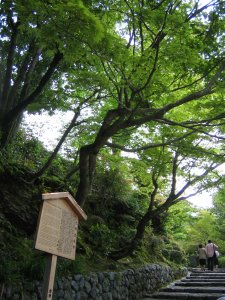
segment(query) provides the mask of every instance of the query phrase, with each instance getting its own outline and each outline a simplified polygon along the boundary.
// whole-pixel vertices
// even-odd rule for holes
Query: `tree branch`
[[[177,170],[178,154],[179,153],[175,152],[175,155],[173,159],[172,175],[171,186],[171,190],[168,198],[173,198],[175,194],[176,190],[176,184]]]
[[[73,117],[69,125],[63,134],[57,145],[47,161],[41,169],[35,174],[34,175],[32,179],[35,180],[44,174],[44,173],[49,167],[52,163],[56,156],[62,145],[66,139],[68,135],[74,127],[79,125],[83,122],[76,122],[80,114],[81,109],[82,105],[83,105],[88,102],[91,98],[95,96],[98,91],[99,90],[95,90],[92,94],[92,95],[86,98],[78,108]]]
[[[187,22],[189,21],[198,15],[203,11],[207,9],[217,3],[219,1],[210,1],[210,2],[203,6],[199,8],[198,7],[198,2],[192,10],[190,14],[187,16],[186,21]]]
[[[173,126],[179,126],[193,131],[191,132],[193,133],[195,132],[204,134],[212,138],[215,138],[221,140],[225,140],[225,137],[216,135],[215,134],[211,134],[197,127],[197,126],[201,126],[203,125],[206,127],[210,126],[210,127],[214,126],[218,127],[221,124],[211,125],[210,124],[211,122],[217,120],[224,118],[225,118],[225,113],[222,113],[212,118],[199,121],[192,121],[184,122],[180,123],[163,118],[159,120],[155,120],[159,123],[167,124]],[[222,122],[221,126],[223,126],[225,124],[223,123]]]
[[[120,149],[121,150],[125,152],[129,152],[131,153],[138,152],[140,151],[149,149],[158,147],[162,147],[173,144],[189,136],[195,132],[193,131],[183,135],[180,137],[173,139],[169,140],[171,141],[160,143],[154,143],[148,144],[144,146],[136,148],[129,149],[121,145],[114,143],[107,142],[106,145],[112,148]]]
[[[22,113],[25,108],[30,104],[36,100],[36,99],[40,94],[43,90],[45,86],[46,86],[52,75],[56,69],[59,63],[62,59],[63,58],[63,54],[59,52],[57,52],[54,57],[47,71],[43,76],[40,81],[39,84],[33,92],[23,101],[19,103],[10,111],[8,113],[5,118],[5,122],[7,123],[14,119],[21,113]]]
[[[191,180],[190,180],[181,188],[179,192],[176,193],[174,197],[177,198],[179,198],[181,194],[182,194],[186,191],[188,187],[193,186],[193,185],[201,180],[207,176],[210,172],[214,170],[222,164],[225,162],[223,162],[216,164],[212,163],[201,175],[197,176]]]
[[[27,97],[29,88],[30,80],[32,74],[38,61],[38,59],[41,53],[42,48],[38,48],[31,62],[28,70],[27,70],[23,87],[21,91],[18,103],[22,102],[26,97]]]
[[[16,40],[19,32],[18,28],[19,26],[19,22],[18,22],[14,24],[12,20],[11,19],[12,29],[12,33],[9,48],[8,52],[7,63],[4,81],[2,94],[1,97],[1,102],[4,103],[3,107],[7,107],[6,106],[8,99],[8,95],[11,83],[12,75],[13,61],[15,52],[16,44]]]

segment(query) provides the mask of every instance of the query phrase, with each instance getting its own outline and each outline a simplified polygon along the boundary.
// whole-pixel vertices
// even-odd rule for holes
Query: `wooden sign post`
[[[45,300],[49,299],[48,300],[52,299],[54,284],[55,274],[57,262],[57,257],[56,255],[48,254],[47,257],[47,259],[45,271],[43,283],[42,294],[42,299]]]
[[[43,291],[42,296],[42,300],[50,300],[52,299],[54,283],[55,273],[57,262],[57,255],[71,260],[75,260],[76,240],[79,220],[86,220],[87,216],[72,196],[67,192],[60,192],[58,193],[48,193],[42,195],[43,203],[39,215],[35,245],[36,249],[44,251],[48,253],[44,279]]]

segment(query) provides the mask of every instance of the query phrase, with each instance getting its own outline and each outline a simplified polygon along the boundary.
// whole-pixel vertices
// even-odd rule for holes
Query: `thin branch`
[[[159,188],[157,180],[158,179],[157,175],[156,177],[153,171],[152,177],[152,181],[154,188],[150,196],[150,202],[148,210],[148,212],[149,214],[152,210],[154,205],[156,194],[157,196],[158,186]]]
[[[177,88],[175,88],[167,92],[176,92],[176,91],[191,87],[192,86],[201,81],[209,75],[219,64],[219,63],[217,64],[213,67],[210,69],[204,74],[200,77],[192,82],[192,83],[182,86],[181,86]],[[174,84],[175,80],[172,84],[171,82],[171,85]],[[184,77],[187,76],[185,73]]]
[[[23,100],[27,95],[29,84],[31,74],[38,60],[39,54],[40,56],[41,49],[38,49],[34,55],[33,60],[31,57],[33,50],[33,45],[30,45],[30,46],[24,59],[22,64],[18,71],[13,87],[12,87],[9,95],[8,106],[11,110],[15,104],[17,104]],[[19,92],[19,88],[23,83],[22,91],[21,89],[20,95],[18,95],[17,101],[15,101],[16,93]]]
[[[36,179],[44,174],[44,173],[49,167],[52,163],[61,147],[64,142],[71,131],[74,127],[79,125],[83,122],[76,122],[80,114],[81,109],[82,105],[83,105],[86,103],[99,92],[96,89],[89,97],[85,99],[77,109],[69,125],[63,134],[57,145],[47,161],[43,167],[35,174],[34,175],[32,179]]]
[[[101,63],[103,68],[106,75],[113,84],[117,92],[117,95],[119,95],[119,89],[117,84],[116,83],[116,82],[111,76],[106,68],[106,67],[103,61],[101,59]],[[110,66],[110,70],[114,77],[116,78],[115,73],[114,75]],[[109,63],[108,66],[109,68]]]
[[[49,167],[52,163],[61,147],[71,130],[76,126],[80,125],[82,123],[80,122],[76,123],[77,118],[78,118],[80,112],[76,112],[74,115],[74,116],[69,125],[62,136],[54,150],[47,161],[44,165],[37,173],[32,176],[32,180],[34,180],[43,175],[44,173]]]
[[[189,21],[198,15],[203,11],[214,5],[214,4],[218,2],[216,1],[210,1],[210,2],[203,6],[199,8],[198,9],[198,4],[195,5],[195,6],[189,15],[187,16],[186,21],[187,22]]]
[[[8,113],[5,118],[5,122],[9,122],[15,118],[30,104],[35,101],[37,97],[38,97],[45,87],[50,79],[52,75],[56,69],[59,63],[62,59],[63,58],[63,54],[59,52],[57,52],[54,57],[48,69],[41,79],[38,85],[34,91],[23,101],[16,106],[10,111]]]
[[[79,171],[79,164],[78,164],[74,166],[75,167],[71,169],[69,173],[65,176],[65,180],[69,180],[72,175]]]
[[[188,129],[193,131],[191,132],[201,133],[212,138],[215,138],[221,140],[225,140],[225,137],[224,137],[209,133],[196,126],[202,126],[208,127],[208,126],[212,127],[213,126],[209,124],[211,122],[225,117],[225,113],[223,113],[221,114],[216,116],[216,117],[209,119],[202,120],[198,122],[196,121],[191,121],[179,123],[174,121],[169,120],[165,118],[160,119],[156,120],[159,123],[167,124],[173,126],[178,126]],[[213,125],[217,127],[221,125],[215,124],[217,125]],[[221,126],[224,125],[222,122]]]
[[[165,2],[167,2],[167,0],[163,0],[161,1],[152,8],[152,10],[156,10],[157,9]]]
[[[150,72],[148,77],[144,85],[140,88],[136,90],[136,93],[139,93],[146,88],[149,84],[156,70],[156,68],[159,56],[159,52],[160,44],[166,35],[163,30],[164,30],[166,26],[166,22],[168,15],[168,11],[166,11],[164,18],[163,23],[160,30],[154,39],[154,40],[151,45],[151,49],[152,48],[156,50],[155,55],[153,66],[151,72]]]
[[[175,151],[175,155],[173,159],[172,175],[171,188],[171,190],[168,198],[170,198],[174,197],[176,189],[176,182],[177,172],[178,164],[177,166],[178,158],[178,153],[176,152]]]
[[[218,80],[225,68],[225,59],[223,59],[223,60],[220,65],[220,66],[215,74],[204,88],[199,91],[195,92],[185,96],[179,100],[176,101],[172,103],[170,103],[164,106],[163,108],[159,109],[158,110],[159,114],[162,113],[163,115],[167,112],[174,108],[182,105],[191,101],[196,100],[202,98],[202,97],[210,94],[213,93],[213,89],[217,80]]]
[[[222,164],[225,162],[222,162],[217,164],[212,163],[209,168],[205,170],[201,175],[197,176],[193,179],[189,180],[180,190],[180,191],[176,193],[175,198],[179,198],[181,194],[182,194],[186,191],[188,187],[193,186],[193,185],[201,180],[207,176],[210,172],[214,170]]]
[[[153,66],[150,72],[146,81],[143,86],[135,91],[136,94],[140,93],[143,90],[148,86],[157,68],[156,68],[159,56],[159,46],[156,47],[156,48],[154,61]]]
[[[132,26],[132,33],[130,35],[129,40],[126,46],[127,49],[129,49],[131,45],[132,40],[134,39],[134,45],[135,43],[135,34],[134,19],[135,19],[134,15],[134,11],[131,7],[128,1],[124,0],[124,1],[128,7],[131,13],[132,19],[133,19]]]
[[[14,98],[18,90],[18,89],[22,83],[25,77],[26,72],[29,66],[30,60],[31,51],[31,47],[30,46],[23,61],[20,68],[19,69],[17,73],[17,76],[14,83],[13,87],[11,89],[9,96],[9,100]],[[9,105],[8,105],[9,107],[11,106]]]
[[[27,70],[25,79],[23,88],[20,95],[19,102],[23,101],[25,97],[27,97],[29,86],[31,76],[33,72],[38,61],[38,59],[41,53],[42,48],[38,48],[31,62],[28,70]]]
[[[159,143],[154,143],[148,144],[144,146],[136,148],[129,149],[121,145],[114,143],[107,142],[106,145],[112,148],[116,148],[121,150],[125,152],[129,152],[131,153],[138,152],[144,150],[150,149],[152,148],[161,147],[173,144],[189,136],[194,133],[194,131],[185,134],[180,137],[173,139],[167,142]]]
[[[12,33],[9,47],[7,61],[7,65],[6,70],[3,87],[3,90],[1,98],[3,102],[4,103],[6,104],[11,83],[12,75],[13,62],[15,51],[16,45],[16,41],[19,31],[18,32],[19,22],[15,23],[15,25],[11,19],[12,27]]]
[[[197,195],[202,192],[208,189],[208,187],[201,187],[203,188],[198,188],[198,190],[196,190],[196,191],[185,196],[180,197],[176,200],[173,202],[176,204],[178,202],[189,199],[190,198]],[[222,177],[211,184],[213,184],[213,187],[217,186],[223,181]]]

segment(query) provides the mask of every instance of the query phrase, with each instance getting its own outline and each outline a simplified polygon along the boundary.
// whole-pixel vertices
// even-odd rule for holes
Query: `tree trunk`
[[[0,149],[2,149],[6,147],[9,143],[9,142],[13,140],[13,138],[18,130],[19,126],[20,126],[23,115],[21,114],[19,114],[16,118],[12,120],[8,123],[3,123],[1,127],[0,138]]]
[[[132,254],[134,250],[136,250],[138,246],[140,246],[143,239],[144,234],[146,226],[150,223],[152,216],[152,211],[150,210],[148,210],[146,214],[142,217],[138,224],[135,236],[134,237],[126,246],[119,250],[111,252],[109,256],[110,258],[114,260],[118,260],[128,256]]]
[[[134,250],[135,250],[140,246],[144,236],[145,229],[154,218],[158,217],[163,213],[171,206],[177,203],[175,200],[175,196],[174,199],[168,199],[160,206],[156,209],[152,210],[152,203],[151,201],[148,210],[145,215],[141,218],[137,226],[136,234],[135,235],[133,239],[129,242],[128,242],[126,246],[118,250],[114,251],[110,253],[109,257],[114,260],[118,260],[126,257],[132,254]]]
[[[80,160],[79,164],[80,176],[80,180],[75,198],[77,202],[78,202],[80,206],[83,206],[87,197],[91,190],[91,186],[94,172],[95,170],[96,162],[98,151],[95,151],[92,145],[88,145],[81,148],[80,153]]]

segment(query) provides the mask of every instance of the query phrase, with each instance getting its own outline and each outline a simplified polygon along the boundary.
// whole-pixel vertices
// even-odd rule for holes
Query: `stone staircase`
[[[173,283],[153,294],[148,294],[141,300],[153,300],[157,299],[166,300],[170,299],[171,300],[179,300],[177,299],[184,300],[194,300],[196,299],[201,300],[205,299],[210,300],[216,300],[223,296],[225,297],[225,269],[218,269],[214,271],[202,271],[198,269],[193,269],[186,277]]]

